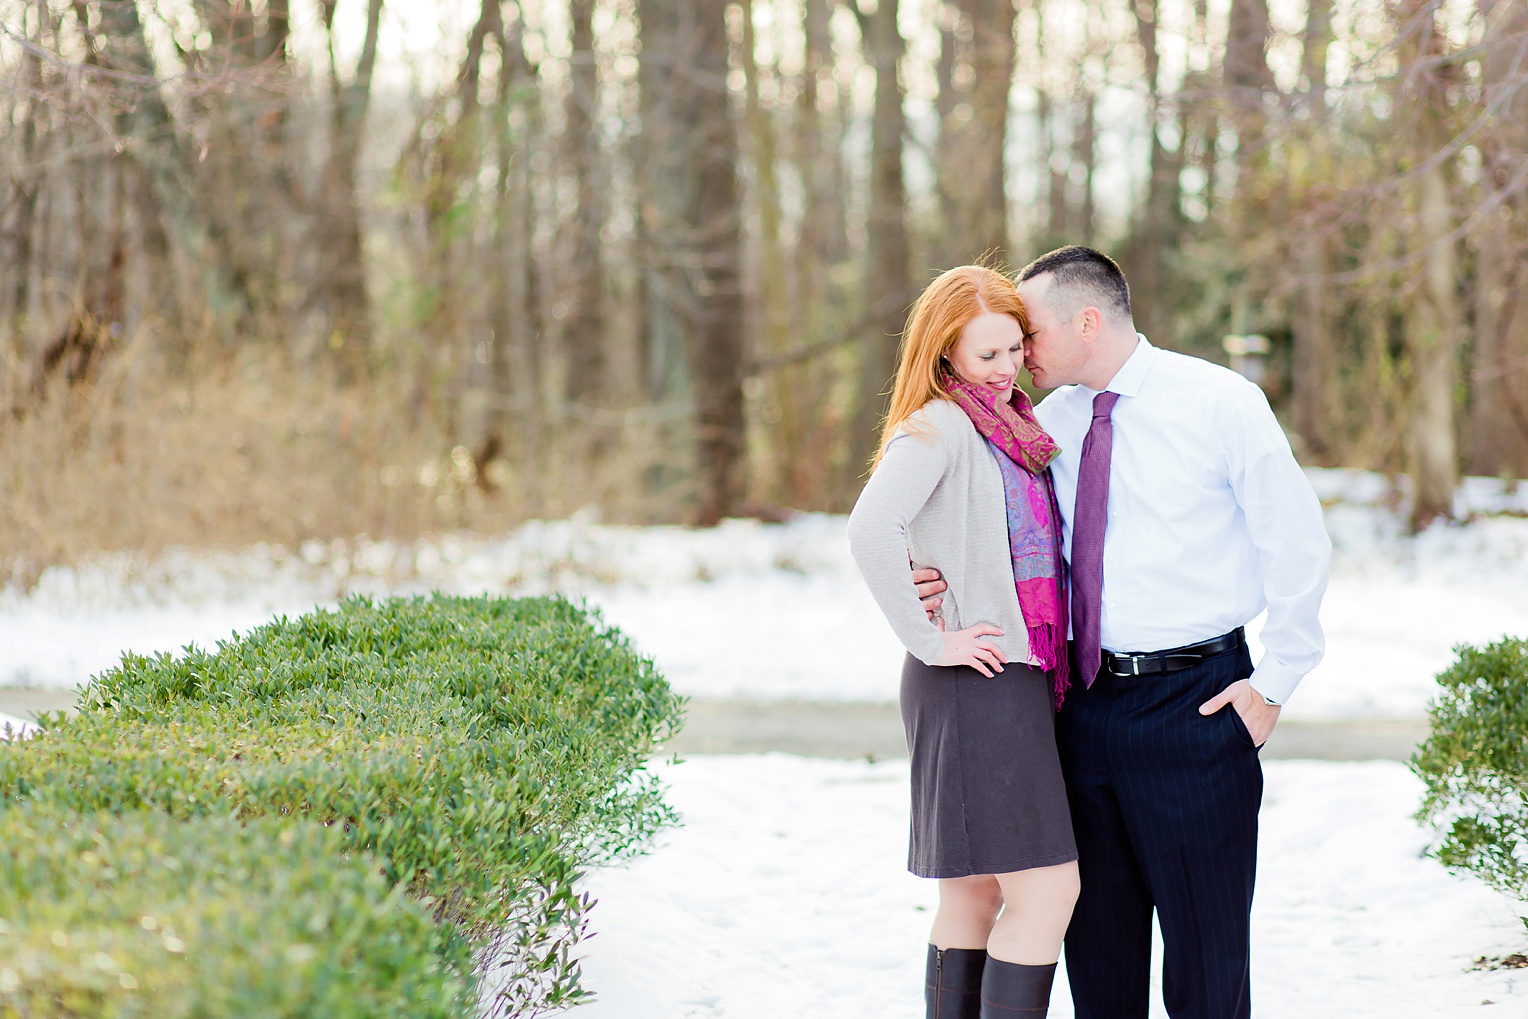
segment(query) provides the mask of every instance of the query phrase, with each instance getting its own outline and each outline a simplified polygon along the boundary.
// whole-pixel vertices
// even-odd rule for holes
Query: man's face
[[[1090,348],[1082,339],[1080,312],[1069,321],[1059,318],[1046,300],[1053,281],[1051,274],[1043,274],[1018,284],[1019,293],[1025,304],[1030,330],[1024,341],[1024,365],[1038,388],[1047,389],[1077,383],[1090,354]]]

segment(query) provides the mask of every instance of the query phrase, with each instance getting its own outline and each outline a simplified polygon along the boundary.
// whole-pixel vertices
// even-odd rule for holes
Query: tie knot
[[[1118,393],[1107,391],[1097,393],[1093,402],[1093,419],[1109,418],[1113,408],[1119,397]]]

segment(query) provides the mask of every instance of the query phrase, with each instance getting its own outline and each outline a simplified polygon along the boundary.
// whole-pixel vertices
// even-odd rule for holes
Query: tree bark
[[[1038,97],[1038,113],[1044,163],[1043,171],[1047,180],[1046,248],[1074,242],[1071,238],[1071,213],[1068,191],[1068,178],[1065,168],[1070,158],[1070,143],[1064,148],[1058,140],[1060,111],[1068,108],[1066,104],[1058,106],[1049,92],[1042,88]]]
[[[33,49],[22,52],[17,94],[28,105],[20,127],[19,152],[20,166],[13,181],[15,211],[11,229],[10,257],[7,266],[7,299],[2,312],[19,326],[17,338],[24,346],[31,326],[29,319],[32,302],[32,275],[34,267],[34,238],[41,181],[41,140],[38,126],[43,110],[41,103],[42,71],[40,58]],[[44,3],[35,7],[36,25],[34,44],[38,46],[47,27],[48,11]],[[1,394],[9,405],[9,394]]]
[[[1502,209],[1486,217],[1475,233],[1477,248],[1474,287],[1474,357],[1471,381],[1470,468],[1473,474],[1528,479],[1528,294],[1528,277],[1523,256],[1528,247],[1528,198],[1520,193],[1507,199]],[[1487,26],[1486,38],[1502,41],[1484,61],[1482,103],[1496,99],[1503,89],[1518,89],[1493,131],[1482,142],[1485,190],[1494,191],[1507,187],[1528,136],[1528,91],[1521,78],[1528,70],[1518,66],[1512,79],[1517,48],[1510,41],[1528,36],[1528,10],[1521,4],[1480,2],[1481,15]]]
[[[1165,287],[1165,264],[1174,252],[1178,223],[1180,162],[1168,152],[1161,139],[1163,111],[1158,40],[1159,0],[1135,0],[1134,9],[1138,39],[1143,55],[1148,87],[1148,122],[1150,137],[1147,190],[1144,202],[1138,209],[1131,243],[1128,247],[1133,313],[1137,325],[1148,337],[1159,336],[1169,320]],[[1187,138],[1184,133],[1180,138],[1179,156]]]
[[[1422,174],[1416,189],[1416,227],[1411,247],[1423,253],[1422,275],[1407,318],[1406,339],[1413,376],[1408,464],[1414,491],[1411,525],[1418,530],[1439,517],[1450,518],[1458,474],[1454,396],[1458,378],[1458,352],[1463,320],[1457,291],[1458,258],[1455,241],[1450,238],[1453,222],[1446,163],[1440,160]],[[1415,124],[1413,158],[1418,166],[1437,155],[1449,138],[1449,83],[1434,61],[1446,51],[1446,36],[1435,26],[1430,0],[1411,0],[1401,9],[1409,21],[1425,22],[1415,45],[1407,48],[1416,63],[1404,100],[1411,108]]]
[[[1096,111],[1097,97],[1090,93],[1084,93],[1080,99],[1082,121],[1078,131],[1076,157],[1083,169],[1082,195],[1077,217],[1078,222],[1077,231],[1083,244],[1092,246],[1095,242],[1096,224],[1096,202],[1094,186],[1094,176],[1096,168],[1096,142],[1097,138]]]
[[[780,191],[776,175],[777,143],[772,115],[762,107],[752,0],[743,0],[741,6],[743,26],[742,53],[745,87],[745,118],[755,186],[755,207],[759,231],[757,252],[760,349],[772,357],[785,353],[790,343],[790,317],[787,293],[787,254],[782,245]],[[764,416],[769,428],[768,498],[777,503],[789,497],[788,486],[795,463],[807,453],[802,447],[804,424],[799,399],[799,369],[786,365],[772,374],[765,397]]]
[[[938,104],[941,120],[938,160],[938,189],[947,213],[944,233],[961,247],[952,260],[969,261],[985,253],[1002,259],[1008,249],[1005,157],[1006,131],[1014,63],[1015,0],[957,0],[959,24],[943,28],[939,73],[940,94]]]
[[[647,398],[660,405],[689,393],[691,388],[685,340],[676,305],[679,255],[673,226],[683,214],[684,198],[683,179],[675,175],[676,126],[672,85],[680,50],[680,24],[676,5],[668,0],[639,0],[641,55],[638,72],[639,106],[642,130],[633,141],[639,199],[635,226],[639,284],[640,348]],[[648,476],[654,484],[665,471],[662,465]]]
[[[541,512],[545,499],[542,464],[545,455],[544,342],[545,329],[540,291],[541,278],[534,240],[538,219],[531,158],[544,145],[537,67],[528,60],[524,46],[522,18],[504,44],[506,67],[499,97],[505,112],[498,123],[506,133],[504,158],[508,163],[507,184],[501,193],[499,213],[506,242],[505,256],[509,271],[503,292],[507,348],[499,363],[502,374],[496,384],[502,400],[515,410],[513,415],[505,414],[506,422],[516,422],[519,442],[519,490],[532,512]]]
[[[1339,365],[1331,302],[1331,240],[1322,223],[1312,223],[1297,233],[1295,257],[1304,282],[1296,296],[1292,319],[1294,339],[1294,429],[1302,441],[1304,455],[1314,463],[1329,465],[1336,462],[1339,443]],[[1325,104],[1327,51],[1332,39],[1331,0],[1309,0],[1303,38],[1302,75],[1305,81],[1308,127],[1301,142],[1306,151],[1311,179],[1325,174]]]
[[[902,86],[897,72],[906,45],[898,31],[898,0],[881,0],[872,14],[857,7],[867,61],[877,73],[872,121],[865,288],[865,306],[874,325],[864,334],[857,406],[850,438],[850,462],[859,472],[867,468],[876,447],[879,427],[884,417],[888,387],[895,372],[897,351],[907,306],[912,301],[901,145],[905,129]]]
[[[354,77],[349,83],[342,83],[334,44],[334,19],[337,0],[323,0],[322,14],[329,45],[330,147],[321,182],[319,242],[324,268],[321,290],[330,329],[329,345],[338,357],[342,376],[353,379],[363,373],[370,342],[370,308],[362,243],[359,198],[359,163],[376,59],[383,0],[368,0],[366,30]]]
[[[565,109],[565,127],[577,202],[577,213],[572,228],[572,250],[563,334],[568,361],[566,391],[570,401],[599,404],[608,385],[605,318],[603,307],[604,280],[600,236],[605,217],[599,177],[600,137],[598,122],[598,72],[592,27],[595,0],[570,0],[571,38],[570,88]]]
[[[662,292],[649,294],[648,313],[670,315],[684,343],[687,364],[691,370],[697,465],[697,520],[708,526],[735,512],[741,501],[745,444],[742,383],[745,315],[740,276],[742,243],[741,200],[737,177],[739,151],[726,83],[729,61],[725,0],[639,0],[643,47],[642,108],[664,144],[648,146],[644,179],[643,214],[658,271],[653,277]]]
[[[1262,159],[1266,140],[1265,94],[1273,88],[1273,79],[1267,63],[1267,50],[1270,28],[1267,0],[1231,0],[1223,65],[1223,82],[1238,139],[1237,162],[1239,167],[1249,168]]]

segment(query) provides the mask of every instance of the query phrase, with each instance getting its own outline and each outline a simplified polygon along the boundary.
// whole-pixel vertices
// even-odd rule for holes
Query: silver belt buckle
[[[1127,656],[1126,659],[1129,663],[1130,669],[1128,675],[1135,677],[1141,676],[1140,669],[1140,659],[1135,656]]]

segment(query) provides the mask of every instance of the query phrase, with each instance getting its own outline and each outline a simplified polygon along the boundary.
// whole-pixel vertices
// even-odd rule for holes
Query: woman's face
[[[1018,323],[1012,316],[988,311],[984,311],[965,325],[956,344],[947,355],[950,365],[959,376],[969,383],[994,389],[1006,398],[1010,392],[1023,362],[1023,335]]]

